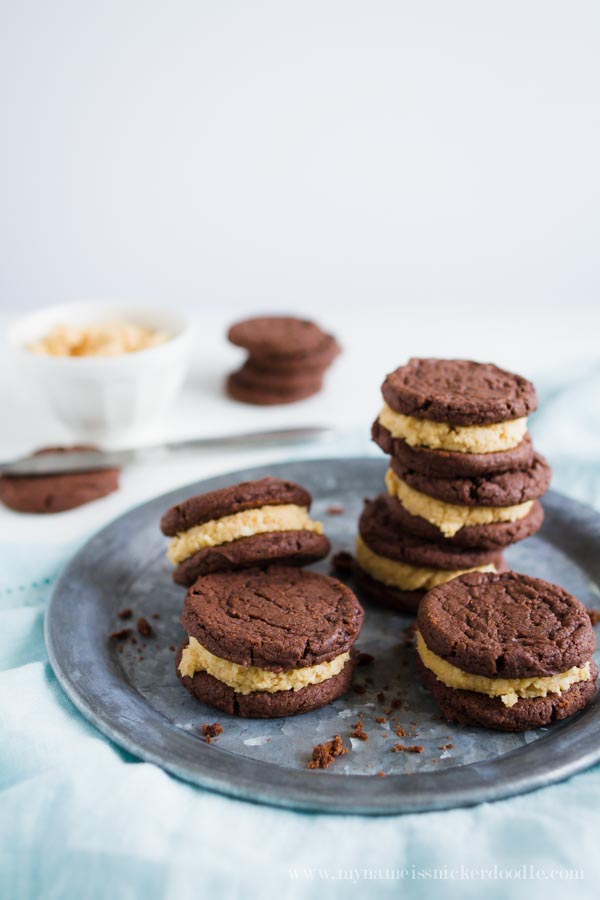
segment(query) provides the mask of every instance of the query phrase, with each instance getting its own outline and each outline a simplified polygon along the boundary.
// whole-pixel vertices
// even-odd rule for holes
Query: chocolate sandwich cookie
[[[508,731],[521,731],[546,725],[574,714],[588,704],[595,692],[598,670],[592,658],[595,647],[594,633],[585,607],[563,588],[513,571],[501,574],[471,573],[435,588],[426,595],[419,608],[417,641],[418,669],[425,684],[438,702],[447,721]]]
[[[377,418],[372,427],[372,438],[384,452],[397,459],[402,466],[433,477],[471,478],[511,471],[530,468],[534,460],[534,452],[532,443],[528,434],[515,446],[504,451],[481,453],[461,452],[438,449],[431,449],[425,446],[411,446],[405,439],[393,437],[391,432]]]
[[[186,688],[201,701],[230,714],[246,717],[267,718],[292,715],[316,709],[334,700],[349,689],[355,663],[353,647],[362,626],[363,612],[353,592],[334,578],[295,568],[271,566],[264,569],[249,569],[242,572],[220,573],[200,578],[186,594],[181,622],[189,637],[178,651],[176,662],[177,673]]]
[[[438,539],[455,537],[464,528],[481,525],[500,524],[513,524],[526,518],[531,513],[536,499],[545,491],[550,479],[550,469],[540,456],[530,470],[521,470],[480,479],[436,479],[403,469],[397,460],[392,459],[392,466],[386,474],[385,481],[388,492],[411,516],[423,519],[437,530]]]
[[[356,542],[354,575],[359,585],[372,601],[407,612],[415,612],[422,597],[427,590],[469,571],[501,571],[505,564],[499,551],[472,550],[462,550],[455,547],[443,547],[423,540],[411,534],[398,525],[390,515],[387,497],[381,496],[365,502],[363,511],[359,521],[359,532]]]
[[[420,515],[411,514],[400,501],[390,496],[387,501],[391,516],[400,526],[416,536],[435,543],[463,548],[478,548],[484,550],[500,549],[521,541],[537,533],[543,524],[544,514],[541,503],[537,500],[532,502],[530,509],[524,516],[513,521],[502,521],[464,525],[450,535],[442,532],[438,526]]]
[[[119,468],[110,468],[90,471],[28,476],[0,476],[0,500],[7,506],[16,511],[27,513],[44,514],[63,512],[96,500],[117,490],[119,486]],[[38,450],[32,455],[37,456],[53,453],[71,453],[97,450],[96,446],[86,445],[76,445],[68,447],[49,447]]]
[[[401,462],[425,474],[446,477],[472,477],[520,468],[531,464],[530,446],[527,442],[527,416],[536,408],[537,400],[533,385],[523,377],[502,370],[492,365],[463,360],[413,359],[388,375],[382,387],[385,404],[373,428],[374,440]]]
[[[188,586],[201,576],[220,571],[229,571],[276,562],[288,565],[305,565],[323,558],[330,550],[330,543],[323,533],[323,526],[309,517],[312,496],[301,485],[271,477],[256,481],[246,482],[192,497],[168,510],[161,519],[161,532],[172,538],[167,556],[175,566],[173,577],[177,583]]]

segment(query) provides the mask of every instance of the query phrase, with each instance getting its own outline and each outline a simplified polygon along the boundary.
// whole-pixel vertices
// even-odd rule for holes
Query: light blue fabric
[[[600,880],[600,767],[534,794],[464,810],[377,819],[302,814],[256,806],[208,793],[177,781],[154,766],[133,759],[103,738],[78,714],[60,690],[48,664],[43,641],[43,612],[59,570],[76,547],[37,546],[34,554],[23,546],[5,545],[0,550],[0,896],[2,900],[127,898],[276,897],[385,897],[403,894],[415,897],[596,897]],[[593,370],[568,392],[550,391],[533,425],[534,435],[555,466],[555,488],[600,506],[600,372]],[[483,880],[470,870],[488,870]]]

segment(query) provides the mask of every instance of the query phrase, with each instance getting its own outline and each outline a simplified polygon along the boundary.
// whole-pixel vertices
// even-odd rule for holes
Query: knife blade
[[[256,447],[308,442],[335,436],[335,430],[325,426],[307,426],[273,430],[194,438],[126,449],[50,453],[37,456],[30,456],[0,464],[0,475],[18,476],[45,475],[87,471],[126,466],[133,463],[157,462],[165,459],[173,454],[186,453],[209,449],[224,449],[248,446]]]

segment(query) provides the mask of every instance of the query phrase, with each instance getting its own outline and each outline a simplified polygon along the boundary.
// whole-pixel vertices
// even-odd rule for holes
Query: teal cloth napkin
[[[61,691],[48,664],[43,638],[43,613],[59,570],[77,547],[4,545],[0,549],[0,897],[4,900],[153,898],[250,897],[388,897],[404,893],[412,897],[596,897],[600,878],[600,767],[535,793],[492,804],[437,813],[380,818],[348,817],[296,813],[237,801],[184,784],[152,765],[136,760],[109,742],[81,717]],[[600,372],[594,370],[568,393],[549,390],[543,412],[534,423],[534,435],[555,466],[555,487],[600,506],[600,409]]]

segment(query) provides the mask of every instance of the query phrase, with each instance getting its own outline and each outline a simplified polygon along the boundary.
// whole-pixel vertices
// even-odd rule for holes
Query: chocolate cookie
[[[536,409],[537,401],[534,387],[527,379],[501,369],[493,365],[464,360],[420,359],[414,358],[388,375],[382,386],[382,393],[387,404],[397,412],[415,417],[462,426],[491,424],[527,416]]]
[[[364,542],[378,555],[421,567],[431,567],[436,569],[455,570],[472,568],[489,564],[500,564],[502,560],[501,552],[494,550],[460,548],[455,545],[441,545],[424,540],[406,531],[391,515],[387,495],[381,495],[374,500],[366,500],[359,521],[359,533]]]
[[[439,528],[422,517],[413,515],[395,498],[386,497],[391,516],[404,528],[413,534],[426,540],[446,546],[452,545],[462,548],[475,548],[486,550],[503,548],[527,538],[538,532],[542,525],[544,516],[542,505],[537,499],[526,516],[513,522],[502,522],[464,526],[455,535],[445,538]]]
[[[354,665],[350,652],[362,626],[363,612],[355,596],[345,585],[331,577],[284,566],[271,566],[264,569],[248,569],[242,572],[221,573],[200,578],[186,594],[181,622],[189,637],[189,643],[182,649],[177,672],[188,688],[203,700],[235,714],[262,717],[293,714],[316,708],[340,695],[349,685]],[[202,662],[197,664],[198,652],[202,654]]]
[[[230,342],[247,350],[251,356],[284,358],[301,354],[309,354],[317,352],[322,349],[325,333],[312,321],[289,316],[261,316],[239,322],[230,327],[227,335]]]
[[[203,671],[198,671],[192,676],[181,676],[178,669],[182,652],[187,644],[183,643],[176,656],[176,669],[184,687],[200,701],[231,715],[235,715],[245,718],[268,718],[285,717],[310,712],[329,704],[349,690],[351,684],[356,662],[355,652],[351,651],[349,661],[339,673],[320,683],[309,685],[296,691],[290,690],[273,692],[259,691],[246,694],[242,694]]]
[[[253,369],[267,372],[271,374],[285,374],[301,372],[307,375],[323,373],[340,353],[341,349],[335,337],[324,333],[321,342],[315,349],[308,352],[289,353],[285,355],[253,354],[249,357]]]
[[[481,454],[454,452],[418,446],[413,447],[401,438],[394,438],[388,429],[377,420],[372,425],[372,438],[384,452],[396,458],[402,466],[432,477],[470,478],[529,468],[534,461],[534,449],[530,438],[527,434],[517,447],[504,451]]]
[[[532,465],[526,469],[521,469],[478,477],[434,477],[406,467],[396,458],[392,457],[391,466],[395,473],[413,489],[447,503],[467,506],[508,507],[536,499],[543,495],[549,487],[551,476],[551,470],[546,460],[539,454],[535,453]]]
[[[253,359],[249,358],[237,372],[240,381],[249,387],[287,393],[292,393],[296,390],[321,384],[324,369],[306,371],[301,369],[284,372],[264,369],[257,367]]]
[[[310,571],[280,566],[271,566],[264,569],[251,569],[240,572],[214,574],[201,579],[187,592],[181,621],[185,630],[212,653],[243,666],[256,666],[276,672],[319,664],[328,661],[349,650],[357,638],[362,624],[363,612],[353,593],[336,579]]]
[[[215,546],[204,548],[182,562],[174,569],[173,578],[175,582],[184,586],[192,585],[197,578],[217,572],[233,571],[250,567],[275,563],[287,566],[302,566],[311,564],[327,556],[330,551],[330,543],[325,535],[303,530],[283,532],[273,532],[254,535]]]
[[[119,486],[119,468],[111,468],[91,471],[29,476],[0,476],[0,501],[13,510],[26,513],[42,514],[57,513],[75,508],[105,496],[117,490]],[[76,445],[69,447],[48,447],[35,452],[35,456],[51,453],[66,453],[91,451],[98,448],[88,445]]]
[[[435,588],[426,595],[419,608],[417,650],[427,686],[432,690],[449,720],[512,731],[536,727],[573,714],[593,697],[598,672],[591,659],[595,646],[594,633],[585,607],[564,589],[539,579],[513,572],[500,574],[470,573]],[[554,679],[545,685],[540,679]]]
[[[500,575],[489,573],[471,573],[431,590],[419,615],[418,627],[428,647],[451,664],[472,673],[488,677],[517,678],[549,676],[582,665],[590,658],[595,648],[595,638],[588,614],[583,604],[563,588],[537,578],[513,572]]]
[[[172,538],[169,557],[176,567],[172,577],[178,583],[189,587],[198,577],[220,571],[230,571],[277,562],[286,565],[306,565],[325,557],[330,549],[329,541],[322,532],[322,526],[308,517],[311,499],[309,492],[299,485],[276,478],[267,477],[261,480],[243,483],[193,497],[167,511],[161,519],[161,531]],[[284,518],[279,521],[278,507],[283,507],[281,514]]]
[[[293,387],[288,390],[282,389],[278,386],[269,387],[260,387],[249,385],[242,374],[238,370],[227,377],[225,385],[226,393],[233,399],[245,403],[264,406],[298,402],[312,396],[320,391],[322,387],[322,377],[317,377],[312,380],[307,380],[303,385]]]

